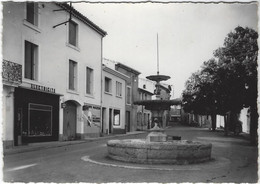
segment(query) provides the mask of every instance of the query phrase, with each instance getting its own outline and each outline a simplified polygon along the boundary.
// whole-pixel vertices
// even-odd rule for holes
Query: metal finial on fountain
[[[148,79],[156,82],[155,87],[154,94],[156,98],[155,100],[145,100],[135,101],[134,104],[138,105],[142,105],[144,106],[146,110],[151,110],[152,114],[152,118],[156,118],[163,122],[159,122],[156,124],[160,125],[160,128],[165,128],[166,124],[166,119],[163,120],[163,112],[166,110],[170,110],[170,106],[172,105],[176,105],[180,104],[180,100],[174,99],[175,100],[170,100],[169,97],[166,96],[161,93],[161,92],[163,88],[161,84],[160,83],[161,81],[165,81],[171,78],[169,77],[171,76],[164,75],[160,75],[159,72],[159,50],[158,33],[157,36],[157,75],[152,75],[145,77]]]

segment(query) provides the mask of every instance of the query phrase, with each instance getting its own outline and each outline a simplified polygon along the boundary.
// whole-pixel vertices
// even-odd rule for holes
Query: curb
[[[37,143],[34,143],[30,145],[26,145],[22,147],[16,146],[12,148],[7,149],[3,149],[3,154],[4,156],[9,155],[13,155],[15,154],[29,152],[36,151],[40,150],[53,148],[67,146],[79,144],[83,144],[84,143],[97,141],[109,139],[117,137],[122,137],[126,136],[137,135],[146,133],[145,131],[139,132],[131,132],[127,134],[120,134],[109,136],[100,137],[94,138],[86,138],[82,140],[68,141],[60,141],[48,142],[51,144],[43,143],[45,145],[37,145]],[[40,142],[39,144],[41,144]]]

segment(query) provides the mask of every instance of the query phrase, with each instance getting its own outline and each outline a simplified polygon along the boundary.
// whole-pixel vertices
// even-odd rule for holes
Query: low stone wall
[[[198,163],[208,161],[211,159],[211,152],[212,144],[203,144],[199,142],[188,141],[182,140],[176,140],[164,142],[146,142],[145,140],[131,139],[126,140],[111,140],[107,142],[108,153],[108,157],[112,159],[121,161],[137,163],[163,164],[187,164]]]

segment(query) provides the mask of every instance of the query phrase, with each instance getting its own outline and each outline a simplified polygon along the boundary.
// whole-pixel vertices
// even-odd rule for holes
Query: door
[[[112,109],[109,109],[109,133],[108,131],[109,134],[112,133],[112,124],[113,118],[112,113]]]
[[[130,111],[126,111],[126,131],[129,132],[130,132]]]
[[[103,107],[102,110],[102,123],[101,132],[104,133],[105,125],[105,121],[106,117],[105,119],[106,112],[105,114],[106,111],[106,108]]]
[[[77,107],[75,103],[71,101],[67,101],[69,102],[66,102],[66,107],[64,108],[64,112],[63,129],[63,139],[66,140],[74,140],[76,137],[76,121]]]
[[[148,129],[150,129],[150,114],[148,113],[147,128]]]

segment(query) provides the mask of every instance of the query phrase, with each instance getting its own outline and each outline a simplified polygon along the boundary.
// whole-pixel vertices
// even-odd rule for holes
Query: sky
[[[233,31],[235,27],[239,26],[252,28],[257,31],[258,25],[257,4],[255,3],[168,3],[91,3],[81,2],[83,3],[72,3],[73,7],[83,14],[107,33],[103,40],[103,57],[113,61],[120,62],[135,69],[141,73],[139,77],[144,78],[150,75],[155,75],[157,72],[157,52],[159,57],[159,72],[163,75],[167,75],[172,78],[165,82],[173,86],[174,92],[173,98],[179,98],[185,87],[185,83],[192,73],[200,69],[204,61],[213,58],[213,51],[222,46],[225,38],[229,32]],[[157,45],[157,34],[158,36],[158,48]]]

